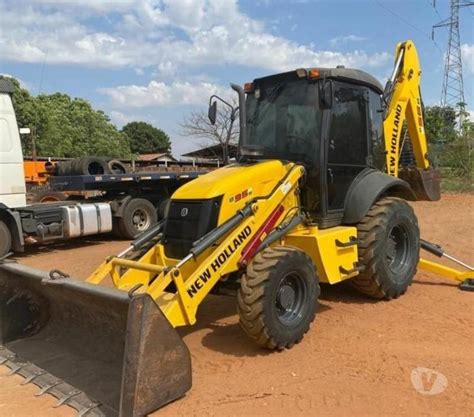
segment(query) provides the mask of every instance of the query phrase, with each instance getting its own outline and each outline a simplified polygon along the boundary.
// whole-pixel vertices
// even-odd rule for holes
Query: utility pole
[[[442,92],[441,101],[441,107],[449,106],[458,110],[460,115],[459,123],[462,129],[462,116],[465,108],[464,87],[462,69],[462,61],[460,37],[459,22],[459,9],[466,7],[473,6],[474,2],[455,0],[450,0],[450,17],[443,20],[432,27],[432,37],[434,40],[434,32],[436,28],[449,27],[449,37],[447,51],[445,59],[445,63]],[[436,7],[436,0],[433,0],[433,7]]]

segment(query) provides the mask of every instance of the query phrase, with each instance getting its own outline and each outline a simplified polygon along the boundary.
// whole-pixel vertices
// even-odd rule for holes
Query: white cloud
[[[367,38],[351,34],[350,35],[338,36],[330,40],[330,45],[335,46],[339,44],[346,44],[352,42],[361,42],[367,40]]]
[[[225,88],[208,82],[200,82],[194,83],[178,81],[168,84],[156,81],[152,81],[146,86],[130,85],[111,88],[105,88],[98,90],[109,97],[115,106],[123,108],[128,107],[172,107],[184,105],[203,105],[212,94],[218,94],[226,96],[227,92]],[[121,115],[117,112],[112,116],[118,120]]]
[[[358,67],[371,67],[383,65],[391,59],[388,53],[369,54],[360,50],[347,53],[342,53],[317,49],[314,45],[303,45],[270,33],[262,22],[251,18],[240,11],[236,0],[140,0],[136,1],[126,0],[99,1],[95,0],[71,0],[55,2],[51,0],[18,0],[14,2],[0,0],[0,14],[2,22],[0,29],[0,56],[6,60],[24,62],[46,62],[50,64],[74,64],[98,67],[155,67],[164,75],[174,74],[181,68],[228,64],[263,68],[273,71],[281,71],[300,66],[333,66],[339,64]],[[98,30],[87,18],[97,14],[96,20],[102,18],[105,24]]]
[[[464,66],[468,72],[473,73],[474,75],[474,44],[463,44],[461,47],[463,62]]]
[[[116,110],[111,110],[108,115],[113,124],[114,124],[120,128],[126,124],[137,119],[134,117],[124,113]]]

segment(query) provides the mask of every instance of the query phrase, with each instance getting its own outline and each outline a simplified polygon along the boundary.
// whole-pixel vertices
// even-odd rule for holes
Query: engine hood
[[[271,190],[274,186],[286,173],[290,164],[285,164],[278,160],[272,160],[250,164],[234,164],[212,171],[189,182],[178,189],[172,196],[172,200],[180,200],[209,199],[238,192],[251,187],[253,196],[264,195]]]

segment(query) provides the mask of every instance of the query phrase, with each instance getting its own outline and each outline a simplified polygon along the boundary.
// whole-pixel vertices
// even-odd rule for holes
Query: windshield
[[[246,103],[247,115],[247,133],[242,144],[243,155],[246,149],[258,151],[259,157],[267,159],[280,159],[303,163],[309,167],[317,167],[319,158],[319,148],[321,133],[321,119],[322,113],[319,108],[319,104],[317,83],[311,83],[306,80],[297,80],[278,83],[274,83],[257,87],[254,93],[247,95]]]

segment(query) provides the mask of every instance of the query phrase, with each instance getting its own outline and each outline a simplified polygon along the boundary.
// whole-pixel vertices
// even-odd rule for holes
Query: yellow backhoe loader
[[[301,69],[257,79],[243,87],[232,85],[239,97],[240,140],[238,161],[185,184],[172,195],[164,220],[135,240],[127,250],[106,259],[84,283],[54,269],[47,274],[7,260],[0,267],[0,362],[40,388],[39,394],[48,393],[58,398],[58,402],[75,408],[80,416],[143,416],[184,395],[191,388],[191,362],[189,352],[174,328],[195,324],[198,307],[210,292],[227,293],[236,289],[237,309],[243,331],[262,347],[281,350],[300,343],[315,317],[321,282],[333,284],[348,280],[362,293],[377,299],[396,299],[409,288],[418,266],[461,282],[466,290],[472,288],[473,271],[466,265],[462,271],[419,258],[420,246],[441,257],[442,248],[421,240],[417,219],[407,200],[439,200],[439,175],[428,155],[419,85],[421,73],[415,45],[410,41],[397,44],[393,74],[384,90],[376,79],[362,71],[342,67]],[[214,96],[209,109],[210,121],[215,122],[218,101]]]

